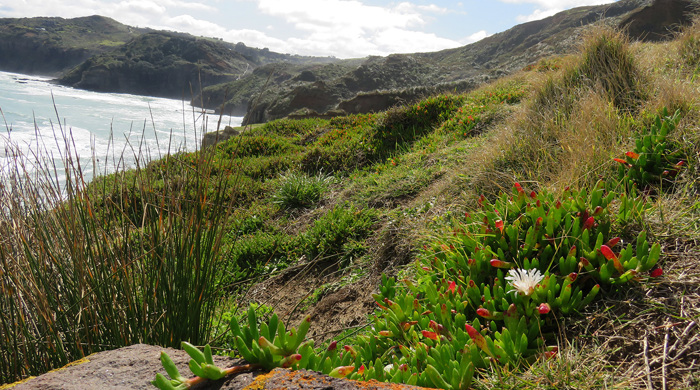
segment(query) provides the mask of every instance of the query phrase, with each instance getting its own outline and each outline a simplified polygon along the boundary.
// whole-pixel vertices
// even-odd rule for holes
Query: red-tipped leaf
[[[425,330],[422,330],[421,332],[423,336],[432,340],[438,341],[439,339],[437,333]]]
[[[478,347],[489,355],[489,356],[494,357],[492,351],[488,347],[487,343],[484,337],[473,327],[469,324],[465,324],[465,329],[468,334],[472,340]]]

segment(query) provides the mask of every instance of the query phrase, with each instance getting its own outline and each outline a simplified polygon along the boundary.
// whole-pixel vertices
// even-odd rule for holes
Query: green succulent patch
[[[619,177],[623,184],[629,188],[635,187],[645,192],[655,192],[662,187],[664,183],[669,187],[675,177],[685,165],[682,155],[672,141],[668,139],[669,133],[675,129],[680,119],[680,111],[676,111],[673,115],[670,115],[665,107],[660,114],[655,116],[654,120],[648,132],[639,134],[635,141],[634,151],[627,151],[624,158],[614,158],[620,164],[619,171]]]
[[[591,192],[567,190],[557,197],[545,191],[528,193],[517,182],[511,193],[502,195],[492,202],[483,197],[478,199],[479,209],[469,213],[441,239],[426,247],[418,263],[417,280],[404,280],[399,286],[393,278],[383,277],[380,293],[374,296],[379,308],[372,318],[373,327],[339,350],[335,341],[325,348],[314,348],[313,340],[303,341],[310,322],[306,317],[296,329],[287,330],[275,314],[260,324],[253,308],[249,310],[246,324],[241,327],[235,318],[230,325],[239,352],[246,361],[264,368],[287,367],[315,370],[332,376],[363,380],[371,379],[446,389],[468,389],[475,373],[492,365],[516,366],[556,355],[554,316],[574,314],[592,302],[599,293],[645,277],[645,272],[653,271],[661,253],[659,243],[649,244],[645,232],[639,233],[634,242],[626,245],[612,233],[614,224],[623,224],[634,215],[629,210],[638,210],[642,198],[630,200],[625,195],[606,190],[602,181]],[[220,369],[205,374],[208,379],[217,379]]]

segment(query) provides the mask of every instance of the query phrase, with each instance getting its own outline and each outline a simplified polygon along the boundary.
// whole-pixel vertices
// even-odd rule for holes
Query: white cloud
[[[513,4],[534,4],[539,7],[529,15],[518,15],[515,20],[522,23],[546,18],[566,9],[583,6],[607,4],[617,0],[498,0],[502,2]]]
[[[555,15],[557,13],[562,11],[561,9],[556,8],[547,10],[536,9],[531,15],[519,15],[515,18],[519,23],[523,23],[532,21],[539,20]]]
[[[257,0],[259,9],[264,13],[281,18],[302,33],[298,36],[286,40],[289,51],[313,55],[333,55],[344,58],[407,52],[431,51],[460,46],[459,42],[422,31],[421,28],[427,24],[425,13],[440,14],[449,10],[433,5],[420,5],[404,2],[388,7],[369,6],[355,0],[312,0],[302,1],[276,0]]]
[[[230,27],[227,22],[211,19],[206,15],[220,12],[217,8],[225,5],[221,0],[75,0],[67,1],[19,0],[8,3],[0,0],[0,17],[59,16],[68,18],[98,14],[110,17],[128,25],[158,29],[184,31],[194,35],[215,37],[234,42],[244,42],[247,46],[266,47],[274,51],[307,55],[335,56],[343,58],[373,55],[387,55],[393,53],[434,51],[463,45],[459,41],[440,37],[428,30],[428,26],[439,16],[453,11],[435,4],[409,1],[396,2],[386,6],[371,6],[359,0],[238,0],[255,6],[267,19],[257,28],[236,28],[236,18],[232,18]],[[250,15],[255,21],[260,15]]]
[[[485,38],[491,35],[484,30],[481,30],[477,32],[468,36],[460,41],[463,45],[465,45],[473,43]]]

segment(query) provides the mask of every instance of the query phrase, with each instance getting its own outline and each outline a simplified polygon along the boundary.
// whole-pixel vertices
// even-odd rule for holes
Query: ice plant
[[[456,286],[456,282],[452,281],[451,281],[449,282],[448,283],[448,288],[450,292],[454,294],[455,292]]]
[[[534,289],[537,285],[544,277],[538,269],[522,270],[524,269],[511,269],[505,279],[508,280],[511,285],[514,289],[507,292],[516,292],[528,296],[534,292]]]

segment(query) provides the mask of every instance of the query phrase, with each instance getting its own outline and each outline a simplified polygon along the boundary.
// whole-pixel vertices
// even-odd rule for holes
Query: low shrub
[[[280,137],[276,137],[261,135],[252,135],[246,136],[236,137],[217,145],[217,151],[231,157],[236,157],[240,158],[245,157],[266,156],[279,155],[287,152],[292,146],[286,139]]]

